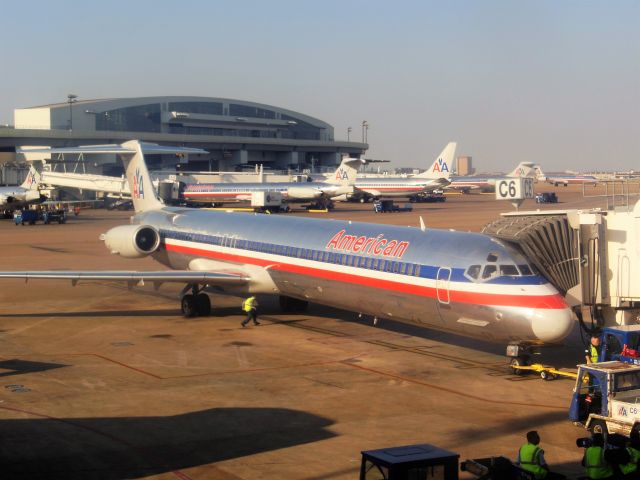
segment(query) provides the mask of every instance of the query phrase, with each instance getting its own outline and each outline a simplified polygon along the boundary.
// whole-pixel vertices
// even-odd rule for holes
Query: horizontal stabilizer
[[[32,153],[74,154],[128,154],[132,155],[136,153],[135,149],[123,145],[111,144],[105,145],[92,145],[73,147],[51,148],[21,148],[16,151],[23,154]],[[144,154],[207,154],[208,152],[202,149],[176,146],[167,146],[143,142],[139,142]]]

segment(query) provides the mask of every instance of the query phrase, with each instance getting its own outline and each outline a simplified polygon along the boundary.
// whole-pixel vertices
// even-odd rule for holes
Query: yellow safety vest
[[[640,460],[640,451],[636,449],[631,447],[626,447],[630,457],[629,463],[620,465],[620,468],[623,474],[626,475],[633,472],[637,470],[638,464]]]
[[[256,301],[256,297],[250,297],[243,302],[243,311],[248,312],[255,308]]]
[[[535,478],[538,480],[544,479],[549,471],[541,466],[539,455],[544,451],[537,446],[530,443],[527,443],[520,448],[520,464],[521,468],[534,474]]]
[[[587,476],[591,479],[598,479],[607,478],[613,475],[613,471],[604,458],[604,448],[595,446],[587,448],[585,455],[585,465]]]
[[[599,359],[598,350],[594,345],[590,345],[589,348],[589,352],[590,358],[592,363],[598,363]]]

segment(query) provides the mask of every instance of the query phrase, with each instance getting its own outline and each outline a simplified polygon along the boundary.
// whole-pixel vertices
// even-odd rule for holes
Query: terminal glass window
[[[257,107],[247,105],[235,104],[229,104],[229,116],[239,116],[243,117],[256,118],[275,119],[275,112],[271,110],[264,109]]]
[[[148,104],[116,109],[99,113],[96,114],[96,130],[109,131],[151,132],[160,132],[161,128],[160,108],[160,104]]]
[[[174,111],[186,113],[202,114],[219,115],[223,115],[223,105],[219,102],[169,102],[168,107],[169,111]]]

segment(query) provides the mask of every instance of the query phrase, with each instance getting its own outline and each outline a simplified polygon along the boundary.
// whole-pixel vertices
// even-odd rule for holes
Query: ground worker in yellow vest
[[[614,473],[613,469],[609,463],[605,460],[604,436],[600,433],[594,433],[592,439],[592,445],[586,449],[582,460],[582,464],[585,468],[587,477],[592,480],[596,480],[609,479],[613,477]]]
[[[557,480],[564,479],[566,476],[550,471],[548,466],[544,457],[544,451],[539,447],[540,441],[540,437],[537,431],[530,431],[526,433],[527,442],[519,450],[517,458],[515,463],[525,470],[532,473],[536,480]]]
[[[587,364],[595,363],[599,363],[599,357],[600,337],[594,334],[591,338],[590,344],[587,350],[585,350],[585,358]]]
[[[622,464],[619,467],[623,475],[623,478],[628,480],[640,478],[640,472],[637,465],[640,463],[640,434],[637,430],[633,430],[630,435],[630,441],[626,448],[629,455],[629,459],[628,463]]]
[[[243,301],[242,308],[246,312],[247,316],[245,320],[241,322],[242,327],[245,327],[252,319],[255,326],[260,324],[257,320],[257,309],[258,303],[256,297],[252,295],[250,297]]]

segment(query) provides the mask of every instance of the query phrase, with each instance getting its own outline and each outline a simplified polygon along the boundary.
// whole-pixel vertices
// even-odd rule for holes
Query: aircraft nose
[[[572,311],[568,308],[550,309],[538,310],[532,319],[531,323],[534,335],[541,341],[545,343],[553,343],[561,341],[571,332],[574,323]]]

